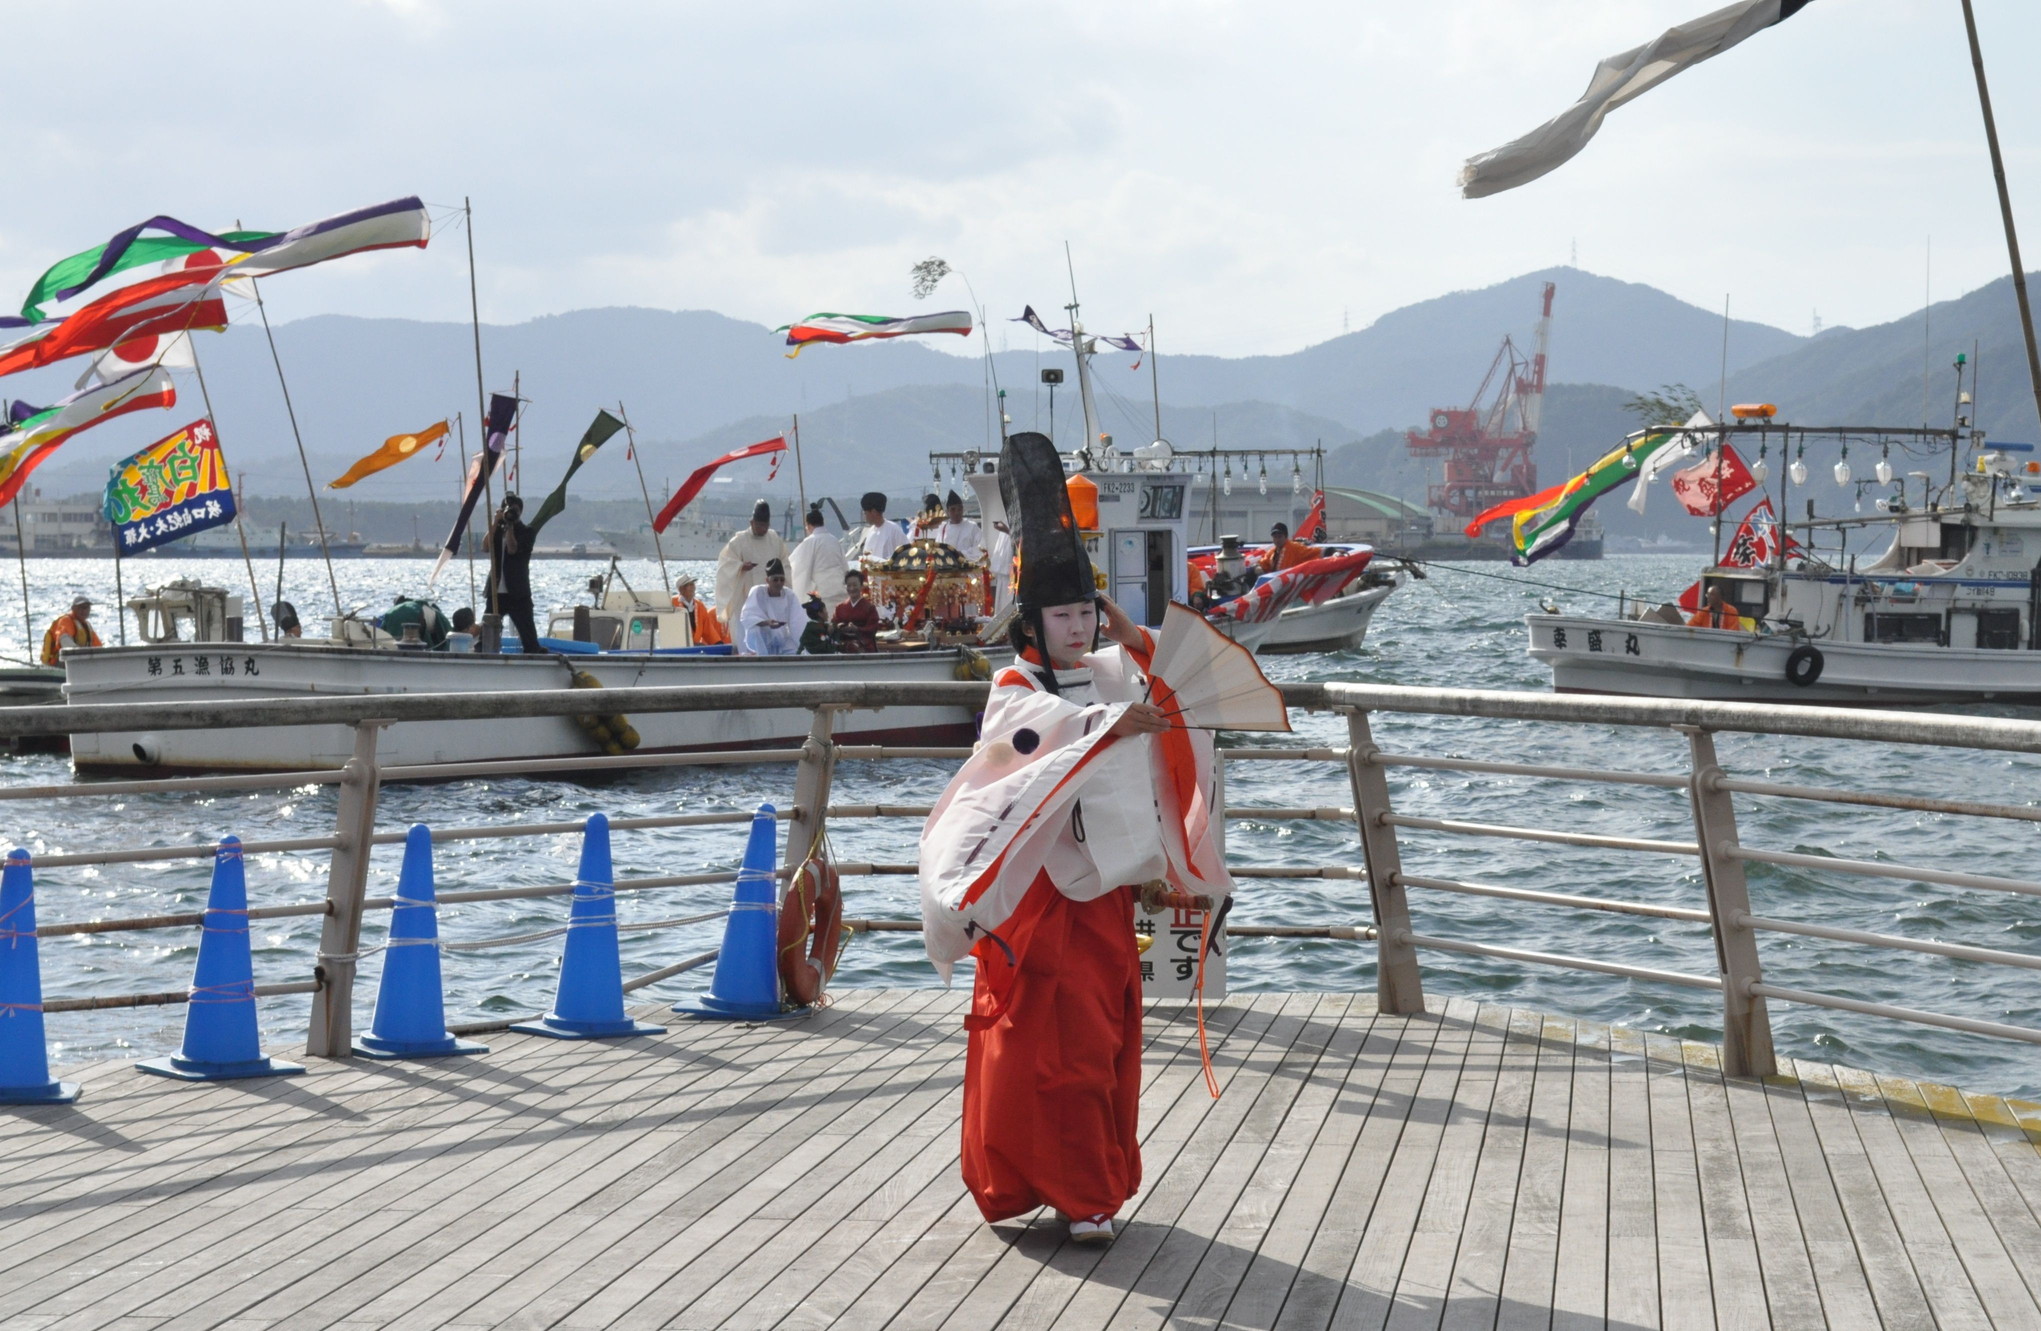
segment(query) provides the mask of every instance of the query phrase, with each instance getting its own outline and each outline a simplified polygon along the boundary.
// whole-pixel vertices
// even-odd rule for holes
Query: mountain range
[[[1402,452],[1401,433],[1437,406],[1467,403],[1507,334],[1528,350],[1544,282],[1556,284],[1547,402],[1536,461],[1549,481],[1599,455],[1636,425],[1622,405],[1638,392],[1683,382],[1713,410],[1720,396],[1778,402],[1782,418],[1808,423],[1946,424],[1954,403],[1949,365],[1960,350],[1986,367],[1976,418],[1997,438],[2033,439],[2039,431],[2008,279],[1872,329],[1831,328],[1811,337],[1740,319],[1711,312],[1644,285],[1562,267],[1424,301],[1386,314],[1369,326],[1286,355],[1236,358],[1168,354],[1168,325],[1158,327],[1159,359],[1113,352],[1094,359],[1102,427],[1125,444],[1146,442],[1156,429],[1151,384],[1159,386],[1162,434],[1183,448],[1327,447],[1329,479],[1422,499],[1426,471]],[[621,308],[579,310],[480,330],[487,388],[524,395],[525,491],[549,490],[596,407],[625,405],[651,489],[664,491],[706,458],[800,424],[802,479],[809,494],[921,488],[928,452],[987,447],[997,437],[990,384],[999,384],[1014,428],[1049,428],[1069,447],[1081,436],[1074,378],[1053,394],[1038,383],[1041,367],[1070,365],[1067,351],[1014,347],[1039,340],[1023,326],[995,322],[991,340],[1006,347],[987,359],[911,340],[809,348],[795,361],[768,328],[710,312]],[[323,482],[387,436],[461,411],[472,437],[477,393],[473,329],[463,324],[321,315],[276,326],[274,356],[259,324],[199,338],[211,400],[228,457],[251,495],[304,493],[291,420],[301,429],[314,476]],[[163,419],[125,419],[67,445],[37,476],[46,494],[97,490],[111,461],[168,429]],[[330,497],[374,501],[452,499],[460,482],[454,444],[439,461],[416,459]],[[620,438],[580,472],[574,493],[589,499],[636,495],[639,481]],[[17,376],[15,391],[38,403],[68,392],[75,367]],[[766,488],[762,464],[744,464],[713,496]],[[177,410],[179,422],[205,410],[190,384]],[[1616,532],[1635,524],[1621,511],[1604,515]],[[1092,332],[1120,331],[1116,323],[1094,314]],[[791,464],[769,488],[793,489]],[[1663,530],[1662,513],[1639,530]]]

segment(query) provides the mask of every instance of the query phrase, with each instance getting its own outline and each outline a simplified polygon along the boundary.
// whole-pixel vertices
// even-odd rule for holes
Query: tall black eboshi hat
[[[1019,538],[1020,569],[1016,599],[1023,608],[1034,609],[1091,600],[1098,594],[1092,567],[1081,540],[1068,497],[1061,457],[1050,438],[1035,431],[1009,435],[1001,451],[1000,480],[1009,518]]]

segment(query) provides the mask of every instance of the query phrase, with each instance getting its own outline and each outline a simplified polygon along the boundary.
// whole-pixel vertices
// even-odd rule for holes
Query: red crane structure
[[[1507,335],[1468,407],[1433,409],[1428,432],[1407,431],[1406,443],[1412,457],[1445,459],[1443,481],[1428,488],[1428,507],[1464,521],[1502,501],[1530,494],[1537,490],[1537,472],[1530,454],[1538,433],[1546,375],[1547,353],[1555,284],[1549,282],[1543,287],[1542,308],[1530,357],[1524,356]],[[1483,406],[1493,387],[1495,400]]]

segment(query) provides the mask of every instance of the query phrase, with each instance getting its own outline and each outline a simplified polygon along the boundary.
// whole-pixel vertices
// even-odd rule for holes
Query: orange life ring
[[[842,942],[843,909],[838,873],[825,857],[817,856],[802,865],[787,893],[780,910],[778,932],[778,970],[787,1000],[802,1007],[819,1001],[836,967]]]

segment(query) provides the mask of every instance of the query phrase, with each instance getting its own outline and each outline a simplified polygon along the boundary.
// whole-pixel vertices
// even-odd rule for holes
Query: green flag
[[[544,524],[564,510],[567,486],[578,469],[595,454],[602,444],[625,427],[623,422],[605,410],[599,410],[595,419],[585,432],[560,483],[545,499],[529,523],[534,536]]]

